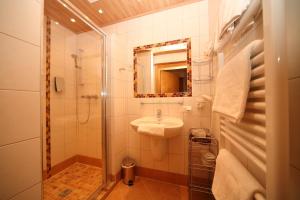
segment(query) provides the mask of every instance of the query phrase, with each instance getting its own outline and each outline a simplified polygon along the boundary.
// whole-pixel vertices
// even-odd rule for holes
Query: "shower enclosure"
[[[42,102],[43,110],[43,199],[89,199],[96,196],[107,183],[106,130],[105,124],[106,114],[105,106],[106,82],[105,34],[90,21],[75,7],[67,1],[53,1],[49,0],[45,1],[44,44],[44,74],[45,80],[42,81],[42,86],[45,90]],[[70,21],[66,22],[62,17],[68,16]]]

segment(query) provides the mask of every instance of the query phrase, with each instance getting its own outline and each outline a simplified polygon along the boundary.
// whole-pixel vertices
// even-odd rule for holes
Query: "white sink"
[[[157,160],[162,160],[165,155],[167,154],[168,148],[168,139],[176,136],[180,134],[183,126],[183,122],[181,119],[173,117],[163,117],[159,119],[156,117],[144,117],[137,119],[130,122],[131,125],[138,133],[147,135],[151,137],[151,151],[154,159]]]
[[[159,119],[155,117],[144,117],[140,118],[130,122],[131,125],[138,133],[143,134],[150,136],[151,140],[151,151],[154,159],[157,160],[162,160],[165,155],[167,154],[168,148],[168,139],[176,136],[179,135],[184,124],[182,120],[178,118],[172,117],[164,117],[160,119]]]
[[[178,118],[172,117],[163,117],[159,120],[158,118],[154,117],[144,117],[140,118],[130,122],[131,126],[135,128],[137,130],[139,126],[144,125],[148,125],[146,126],[151,127],[152,124],[154,128],[153,130],[155,130],[155,127],[160,127],[164,129],[163,134],[156,134],[151,131],[147,132],[147,131],[142,133],[147,134],[149,134],[147,135],[158,137],[162,139],[165,139],[177,136],[178,135],[181,133],[181,130],[184,124],[182,120]]]

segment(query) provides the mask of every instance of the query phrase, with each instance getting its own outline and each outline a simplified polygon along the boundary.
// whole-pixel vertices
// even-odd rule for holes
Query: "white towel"
[[[212,191],[216,200],[253,200],[256,193],[264,194],[265,190],[259,183],[248,171],[228,150],[222,149],[219,153],[216,162],[216,168],[212,187]]]
[[[230,120],[234,122],[239,122],[243,117],[245,110],[248,94],[250,86],[251,72],[251,62],[250,58],[253,51],[263,40],[255,40],[248,45],[240,52],[236,56],[226,63],[224,67],[219,71],[216,82],[216,87],[215,96],[212,109],[215,112],[217,112],[229,117]]]
[[[164,125],[160,124],[142,124],[138,126],[138,130],[136,130],[140,133],[146,134],[150,134],[156,136],[164,136]]]

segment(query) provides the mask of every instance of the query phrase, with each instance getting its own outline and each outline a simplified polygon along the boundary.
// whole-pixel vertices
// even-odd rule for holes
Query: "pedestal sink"
[[[176,136],[180,134],[183,126],[184,124],[182,120],[178,118],[172,117],[165,117],[161,118],[153,117],[144,117],[140,118],[130,122],[131,125],[138,133],[143,134],[150,136],[151,136],[151,149],[154,159],[158,160],[162,160],[168,149],[168,139]],[[157,130],[159,133],[154,132]]]

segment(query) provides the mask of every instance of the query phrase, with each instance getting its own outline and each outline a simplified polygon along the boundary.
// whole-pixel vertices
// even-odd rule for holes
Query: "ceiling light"
[[[55,24],[58,25],[59,25],[59,22],[56,21]]]
[[[65,7],[67,7],[65,3],[63,3],[61,4]]]
[[[99,0],[88,0],[90,4],[91,3],[94,3],[98,1]]]
[[[73,18],[71,18],[70,21],[74,23],[75,22],[77,21]]]
[[[103,14],[103,10],[101,9],[100,9],[97,11],[101,14]]]

